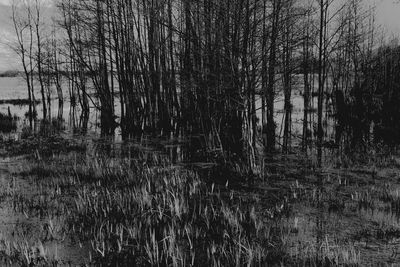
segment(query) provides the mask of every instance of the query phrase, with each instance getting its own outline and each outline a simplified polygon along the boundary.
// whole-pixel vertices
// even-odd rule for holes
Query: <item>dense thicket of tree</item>
[[[34,98],[32,77],[37,73],[43,100],[43,118],[47,117],[44,94],[47,81],[55,86],[62,105],[61,73],[66,80],[73,110],[79,106],[81,121],[87,121],[91,105],[99,110],[103,135],[112,134],[119,125],[124,139],[145,133],[177,137],[187,135],[200,136],[197,146],[210,152],[220,151],[224,158],[241,160],[253,169],[259,164],[259,151],[265,151],[272,154],[280,144],[285,153],[291,150],[293,134],[292,130],[293,94],[300,90],[303,96],[302,147],[303,151],[316,151],[320,163],[324,145],[338,145],[368,141],[372,122],[381,129],[393,122],[400,111],[392,110],[397,96],[395,72],[397,67],[393,49],[377,49],[373,11],[364,8],[361,0],[342,1],[338,0],[196,0],[114,0],[59,0],[57,5],[61,18],[52,33],[43,38],[40,28],[40,0],[31,1],[36,8],[29,9],[27,23],[22,23],[14,11],[14,22],[19,44],[16,50],[22,58],[30,97]],[[276,100],[282,96],[284,100],[281,132],[276,126]],[[27,44],[23,35],[29,35],[31,42]],[[333,115],[335,127],[330,127]],[[36,54],[31,48],[37,45]],[[379,118],[378,111],[386,116]]]

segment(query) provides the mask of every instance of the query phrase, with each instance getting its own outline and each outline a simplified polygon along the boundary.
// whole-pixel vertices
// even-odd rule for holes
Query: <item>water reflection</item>
[[[362,264],[379,264],[396,262],[400,257],[397,253],[393,253],[399,251],[400,239],[400,219],[399,214],[393,213],[388,203],[380,202],[372,209],[359,208],[356,202],[347,202],[343,211],[337,212],[329,212],[326,206],[314,205],[308,205],[303,202],[294,204],[292,208],[293,212],[288,219],[283,218],[281,223],[288,229],[288,236],[287,241],[289,248],[289,253],[294,257],[299,256],[306,251],[313,250],[317,255],[321,252],[320,249],[328,244],[332,250],[339,249],[343,251],[348,250],[354,250],[359,252]]]
[[[50,114],[51,118],[64,119],[66,123],[66,132],[75,133],[79,131],[83,134],[87,134],[101,136],[102,130],[99,126],[101,115],[95,106],[95,103],[90,102],[88,105],[88,110],[81,110],[75,101],[71,101],[69,95],[64,95],[62,104],[57,97],[52,97],[48,106],[51,107]],[[25,84],[21,78],[0,78],[0,99],[26,99],[26,93]],[[292,102],[293,106],[292,119],[292,133],[294,137],[292,145],[297,147],[300,143],[303,124],[302,125],[303,108],[303,97],[295,90]],[[25,125],[29,125],[26,115],[28,111],[28,105],[20,105],[0,104],[0,112],[7,114],[9,107],[11,112],[21,118],[21,122],[17,131],[20,131]],[[282,127],[282,122],[284,118],[284,114],[283,93],[278,93],[275,105],[275,110],[277,110],[275,121],[277,124],[279,138],[281,139]],[[261,122],[261,99],[257,97],[256,102],[257,116]],[[327,122],[327,138],[330,139],[333,131],[329,126],[332,125],[332,121]],[[117,100],[114,108],[116,118],[120,117],[119,101]],[[122,139],[120,127],[117,127],[113,132],[117,137],[117,141]],[[37,104],[37,113],[42,115],[42,104]],[[40,99],[39,94],[35,99]],[[327,117],[327,121],[333,119]],[[309,127],[313,130],[313,124]],[[98,101],[94,97],[93,101]]]

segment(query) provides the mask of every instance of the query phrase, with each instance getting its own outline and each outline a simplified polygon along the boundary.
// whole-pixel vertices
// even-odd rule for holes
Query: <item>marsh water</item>
[[[332,259],[360,262],[366,265],[399,263],[400,256],[400,157],[394,156],[388,158],[382,157],[380,164],[339,168],[333,163],[339,160],[332,153],[321,173],[317,174],[310,171],[296,155],[288,156],[292,164],[282,166],[278,164],[271,176],[253,188],[251,192],[261,210],[271,210],[270,204],[265,196],[280,195],[285,201],[276,203],[275,209],[280,209],[282,205],[287,205],[288,213],[280,216],[274,216],[267,212],[264,216],[273,222],[275,231],[285,246],[287,255],[294,258],[300,255],[312,257],[316,254],[330,255]],[[16,174],[23,172],[29,160],[24,157],[9,157],[1,148],[0,173],[0,250],[4,251],[18,245],[29,254],[34,249],[65,264],[82,265],[90,262],[93,251],[91,244],[80,243],[74,236],[61,236],[65,218],[62,214],[55,212],[53,216],[41,216],[40,211],[34,216],[26,213],[21,205],[30,205],[23,200],[33,200],[41,203],[52,202],[54,195],[62,193],[33,190],[32,181]],[[63,110],[64,126],[60,133],[69,138],[104,146],[123,147],[128,146],[144,154],[160,153],[172,158],[172,162],[179,164],[186,161],[183,154],[187,142],[186,138],[168,140],[154,137],[144,137],[139,141],[123,142],[117,129],[114,137],[106,140],[100,138],[97,112],[93,107],[85,136],[74,131],[76,119],[71,112],[67,94]],[[26,92],[24,80],[20,78],[0,78],[0,99],[26,99]],[[303,100],[299,89],[293,97],[293,145],[298,145],[302,131]],[[14,134],[17,139],[27,121],[25,115],[28,110],[28,106],[20,105],[1,104],[0,112],[7,114],[9,111],[19,117],[18,128]],[[58,116],[58,100],[53,97],[52,108],[53,118]],[[278,112],[275,120],[280,130],[284,112]],[[283,111],[283,100],[281,95],[276,102],[276,109]],[[37,236],[43,232],[43,224],[48,228],[49,236]],[[238,188],[239,194],[248,195],[250,191]],[[118,155],[113,156],[123,156],[122,149],[113,149]],[[97,151],[88,151],[93,157]],[[38,104],[38,113],[42,112]],[[258,100],[257,107],[262,104]],[[31,209],[36,205],[31,203]],[[375,159],[380,157],[374,154]]]
[[[293,88],[293,94],[291,98],[291,102],[293,106],[291,116],[291,122],[293,145],[298,145],[302,137],[303,115],[304,100],[302,96],[302,88],[299,86]],[[0,100],[27,100],[27,95],[26,84],[24,79],[20,77],[0,77]],[[62,110],[62,116],[65,128],[64,131],[72,133],[74,128],[79,127],[79,108],[76,109],[76,112],[72,113],[69,98],[68,90],[63,90],[64,104]],[[28,105],[0,104],[0,112],[7,114],[9,108],[12,115],[15,115],[20,118],[19,129],[28,123],[26,115],[28,111]],[[275,100],[275,109],[276,111],[275,122],[277,126],[277,134],[281,137],[283,131],[284,109],[284,99],[283,92],[279,91]],[[89,135],[100,135],[99,122],[99,114],[91,102],[88,126],[88,131]],[[59,113],[58,106],[58,101],[54,87],[52,89],[51,113],[53,118],[56,118]],[[326,133],[326,138],[331,138],[333,134],[333,121],[331,117],[326,116],[327,123],[325,123]],[[256,107],[257,117],[260,125],[262,116],[261,101],[260,97],[256,97]],[[121,140],[119,128],[117,128],[114,137],[116,141]],[[118,101],[116,101],[115,112],[118,119],[120,109],[118,105]],[[37,89],[35,91],[36,100],[41,99],[40,91]],[[314,98],[311,103],[312,107],[311,110],[316,110],[316,102]],[[37,109],[38,114],[42,114],[42,108],[39,102]],[[315,128],[315,118],[311,122],[311,128]],[[300,75],[294,79],[301,79]],[[330,112],[331,105],[326,112]],[[98,101],[93,96],[93,101]],[[294,84],[301,84],[295,81]],[[35,87],[38,88],[38,83]]]

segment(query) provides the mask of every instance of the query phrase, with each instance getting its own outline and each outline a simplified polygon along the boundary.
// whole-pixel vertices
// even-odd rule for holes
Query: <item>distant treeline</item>
[[[12,70],[7,70],[9,71],[0,72],[0,77],[16,77],[24,75],[22,71]]]
[[[13,70],[10,70],[6,71],[0,72],[0,77],[19,77],[24,76],[24,72],[23,71]],[[58,72],[52,71],[44,71],[41,73],[45,76],[52,76],[59,75],[64,76],[77,75],[77,73],[68,72],[64,70],[58,70]],[[88,76],[88,77],[93,76],[97,73],[94,71],[87,71],[83,73]],[[37,71],[33,71],[30,75],[38,77],[38,75],[39,75]]]

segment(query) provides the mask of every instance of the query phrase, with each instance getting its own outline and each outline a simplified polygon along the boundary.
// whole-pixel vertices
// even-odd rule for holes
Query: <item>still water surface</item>
[[[291,102],[293,106],[292,113],[292,138],[294,146],[299,145],[302,136],[303,120],[303,112],[304,102],[301,93],[302,89],[301,86],[294,86]],[[20,77],[0,77],[0,99],[27,99],[27,92],[25,80]],[[65,85],[64,95],[63,118],[65,122],[65,128],[66,132],[72,132],[73,127],[79,124],[79,109],[76,115],[72,117],[69,99],[68,90]],[[283,126],[285,114],[284,109],[284,98],[278,83],[278,92],[275,101],[275,110],[277,111],[275,115],[275,122],[277,126],[277,135],[282,137],[283,131]],[[0,112],[7,114],[9,108],[12,114],[21,118],[19,125],[19,131],[24,124],[28,124],[25,114],[28,112],[28,105],[18,105],[0,104]],[[99,115],[96,109],[92,104],[88,126],[88,133],[91,135],[99,135],[100,131],[98,121]],[[55,88],[52,88],[52,95],[51,111],[52,117],[56,118],[58,114],[58,101],[56,95]],[[257,116],[259,124],[261,123],[262,112],[261,105],[261,99],[257,96],[256,103]],[[328,121],[327,138],[329,139],[333,130],[332,123]],[[41,99],[38,83],[35,86],[35,93],[36,99]],[[117,117],[120,113],[118,99],[116,99],[115,109]],[[42,113],[42,105],[38,103],[37,110],[39,117]],[[115,139],[120,141],[120,130],[116,129]],[[316,129],[315,122],[310,122],[310,129]],[[315,100],[312,104],[315,110],[316,105]],[[315,119],[315,114],[310,115]]]

